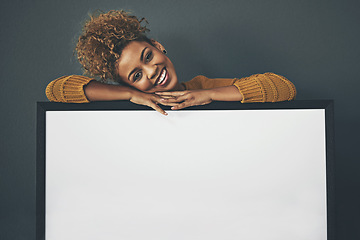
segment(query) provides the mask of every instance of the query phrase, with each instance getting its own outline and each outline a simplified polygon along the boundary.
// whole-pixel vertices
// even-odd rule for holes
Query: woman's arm
[[[269,102],[290,101],[295,99],[296,91],[294,84],[284,77],[273,73],[266,73],[262,74],[256,74],[249,77],[238,79],[210,79],[203,76],[199,76],[188,82],[184,83],[187,90],[185,91],[155,93],[163,97],[160,104],[173,106],[173,110],[191,106],[208,104],[213,101],[241,101],[242,103],[253,102]]]
[[[157,105],[161,98],[157,95],[144,93],[126,86],[112,85],[101,83],[96,81],[92,81],[84,87],[85,94],[90,101],[101,101],[124,100],[128,100],[132,102],[140,105],[144,105],[148,106],[161,113],[167,116],[167,113]]]
[[[90,102],[95,101],[102,101],[123,100],[130,100],[132,93],[132,91],[129,87],[123,86],[106,84],[93,80],[83,87],[85,95]]]
[[[70,103],[85,103],[93,101],[127,100],[137,104],[148,106],[165,115],[168,114],[156,104],[162,99],[157,95],[144,93],[126,86],[112,85],[99,82],[91,78],[77,75],[72,75],[70,76],[65,76],[57,79],[48,84],[46,91],[47,96],[50,101]]]
[[[214,88],[210,89],[190,90],[171,92],[157,92],[157,94],[163,98],[159,102],[164,105],[172,106],[171,110],[176,110],[191,106],[210,104],[213,101],[241,101],[243,98],[242,94],[239,91],[236,86],[225,86],[223,87]]]

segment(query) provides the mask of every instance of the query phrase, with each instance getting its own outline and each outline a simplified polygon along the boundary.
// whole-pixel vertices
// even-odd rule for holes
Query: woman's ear
[[[158,49],[163,52],[164,52],[164,49],[166,51],[162,44],[161,44],[155,40],[153,39],[151,39],[152,44]]]

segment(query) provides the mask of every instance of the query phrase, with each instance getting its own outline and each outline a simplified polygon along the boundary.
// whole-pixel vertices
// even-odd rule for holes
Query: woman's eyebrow
[[[140,60],[140,61],[144,61],[143,60],[144,53],[147,48],[146,46],[142,51],[141,53]]]
[[[140,57],[140,61],[142,62],[143,61],[144,53],[147,48],[146,46],[142,51]],[[130,76],[138,69],[136,68],[132,70],[128,76],[128,80],[130,81]]]

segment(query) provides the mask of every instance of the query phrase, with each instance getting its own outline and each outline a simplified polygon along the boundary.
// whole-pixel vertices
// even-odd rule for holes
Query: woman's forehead
[[[141,56],[145,49],[152,47],[149,43],[146,42],[142,42],[134,41],[130,43],[123,49],[123,50],[120,57],[117,61],[116,64],[118,70],[121,77],[126,77],[127,79],[127,73],[129,72],[135,67],[141,63]]]
[[[123,50],[119,59],[118,58],[118,63],[121,65],[125,64],[135,59],[140,60],[140,55],[144,48],[148,48],[150,46],[148,43],[144,42],[132,41],[134,42],[130,42]]]

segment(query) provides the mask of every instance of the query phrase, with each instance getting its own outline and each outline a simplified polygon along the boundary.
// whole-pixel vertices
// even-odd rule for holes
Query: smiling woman
[[[118,75],[121,81],[143,92],[152,93],[159,91],[184,90],[184,87],[181,86],[178,81],[174,66],[168,57],[159,49],[163,49],[162,45],[152,39],[152,44],[145,42],[133,41],[123,50],[122,55],[116,62],[116,67]]]
[[[139,19],[126,12],[113,10],[106,13],[94,14],[85,25],[76,47],[78,59],[89,77],[76,75],[66,76],[61,77],[49,83],[46,89],[46,95],[50,101],[63,102],[83,103],[94,101],[127,100],[137,104],[149,106],[163,114],[168,115],[158,104],[170,106],[175,110],[191,106],[208,104],[214,101],[239,101],[243,103],[252,102],[273,102],[294,100],[296,96],[295,86],[285,77],[272,73],[256,74],[249,77],[228,79],[221,78],[211,79],[204,76],[198,76],[187,82],[179,83],[174,65],[167,56],[164,46],[153,39],[149,39],[144,33],[150,30],[140,25],[145,19]],[[112,85],[104,83],[105,79],[116,82],[120,85]],[[96,81],[93,77],[100,77],[101,81]]]

